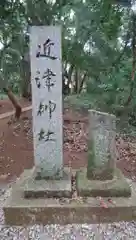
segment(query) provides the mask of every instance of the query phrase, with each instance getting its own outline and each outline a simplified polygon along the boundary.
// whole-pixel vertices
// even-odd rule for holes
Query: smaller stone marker
[[[106,113],[99,112],[94,110],[90,110],[89,112],[90,116],[89,115],[90,121],[89,142],[89,156],[88,160],[87,177],[90,179],[105,180],[112,179],[113,177],[115,167],[116,155],[115,141],[116,131],[116,118],[114,115]]]
[[[32,26],[30,34],[30,47],[31,69],[32,100],[33,126],[34,155],[35,167],[32,176],[27,183],[25,189],[25,196],[28,197],[43,197],[41,196],[56,197],[61,195],[64,196],[71,196],[71,180],[70,176],[69,169],[63,169],[63,149],[62,106],[62,80],[61,57],[61,28],[54,26]]]
[[[116,167],[116,144],[115,140],[116,134],[116,118],[114,115],[93,110],[89,110],[89,118],[90,124],[89,128],[88,155],[88,164],[87,169],[83,169],[83,170],[77,173],[77,186],[79,194],[83,195],[92,196],[96,196],[100,195],[107,196],[130,196],[131,192],[129,187],[124,177],[120,171]]]

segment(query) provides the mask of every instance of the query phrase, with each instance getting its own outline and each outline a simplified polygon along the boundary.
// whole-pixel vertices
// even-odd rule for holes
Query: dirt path
[[[12,104],[11,101],[8,100],[10,99],[3,99],[5,100],[0,100],[0,114],[7,113],[7,112],[11,112],[15,109],[14,108]],[[31,105],[31,103],[27,100],[23,98],[20,98],[19,101],[22,107],[23,109],[23,107],[27,107]]]

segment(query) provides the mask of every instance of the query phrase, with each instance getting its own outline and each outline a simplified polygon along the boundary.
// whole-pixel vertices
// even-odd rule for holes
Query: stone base
[[[55,197],[59,197],[59,198],[63,197],[67,197],[67,198],[71,197],[72,192],[71,181],[71,173],[69,168],[64,168],[63,177],[61,180],[44,180],[46,179],[40,180],[38,180],[34,177],[36,177],[36,172],[34,167],[31,172],[31,175],[29,172],[29,175],[24,186],[24,197],[27,198],[41,198],[48,197],[46,198]]]
[[[97,198],[84,198],[74,199],[64,198],[63,201],[56,199],[52,198],[48,199],[49,198],[31,199],[25,199],[23,190],[26,183],[27,179],[30,174],[30,170],[26,170],[21,176],[19,180],[13,185],[10,197],[5,201],[3,208],[5,216],[5,224],[13,226],[17,225],[22,226],[38,224],[60,224],[62,225],[75,223],[79,224],[88,223],[113,222],[118,221],[129,221],[136,220],[136,183],[131,183],[131,187],[132,193],[130,198],[124,198],[126,197],[118,198],[111,198],[114,204],[109,203],[107,198],[103,198],[109,208],[102,208]]]
[[[102,168],[96,169],[98,168],[89,169],[88,167],[87,177],[91,180],[100,180],[98,181],[112,180],[114,175],[114,169],[109,169],[109,167],[107,167],[103,169]]]
[[[115,169],[114,176],[115,177],[111,180],[104,181],[96,180],[88,180],[87,177],[87,169],[85,168],[80,171],[77,172],[76,177],[77,190],[79,195],[81,196],[92,197],[102,196],[103,197],[130,197],[131,195],[131,191],[130,187],[127,182],[124,176],[119,169]]]

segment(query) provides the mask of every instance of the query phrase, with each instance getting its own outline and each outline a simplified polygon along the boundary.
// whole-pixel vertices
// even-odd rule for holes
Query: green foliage
[[[94,107],[92,106],[96,106],[95,101],[97,100],[94,100],[93,96],[90,95],[85,93],[84,95],[83,93],[79,95],[74,94],[76,95],[72,95],[65,97],[65,103],[69,104],[68,105],[77,109],[84,108],[82,109],[86,109],[89,110],[87,109]]]
[[[60,24],[62,27],[62,49],[64,70],[67,72],[69,83],[71,83],[72,78],[72,74],[80,70],[81,80],[84,73],[86,76],[85,81],[87,88],[87,93],[75,95],[68,97],[67,101],[75,106],[80,107],[102,109],[119,114],[117,110],[123,107],[129,95],[131,86],[132,58],[132,46],[133,28],[132,30],[133,22],[132,13],[130,9],[124,8],[120,5],[114,4],[109,0],[88,0],[84,1],[80,0],[72,1],[47,1],[27,0],[23,1],[17,0],[14,1],[6,0],[1,2],[0,9],[0,42],[3,46],[0,50],[0,86],[2,90],[4,85],[10,85],[15,93],[20,92],[23,85],[28,86],[29,79],[23,79],[29,77],[29,66],[24,65],[24,55],[28,53],[29,49],[29,26],[34,25],[41,25]],[[131,109],[134,109],[136,102],[136,89],[134,81],[133,88],[133,98],[131,104]]]

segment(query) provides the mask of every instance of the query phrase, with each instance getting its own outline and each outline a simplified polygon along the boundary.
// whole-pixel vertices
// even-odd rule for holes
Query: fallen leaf
[[[112,205],[116,205],[115,201],[111,200],[113,199],[108,199],[108,202],[112,204]]]
[[[101,198],[103,197],[98,197],[97,199],[99,200],[100,204],[101,207],[104,208],[108,208],[107,204],[103,201],[105,200]]]

